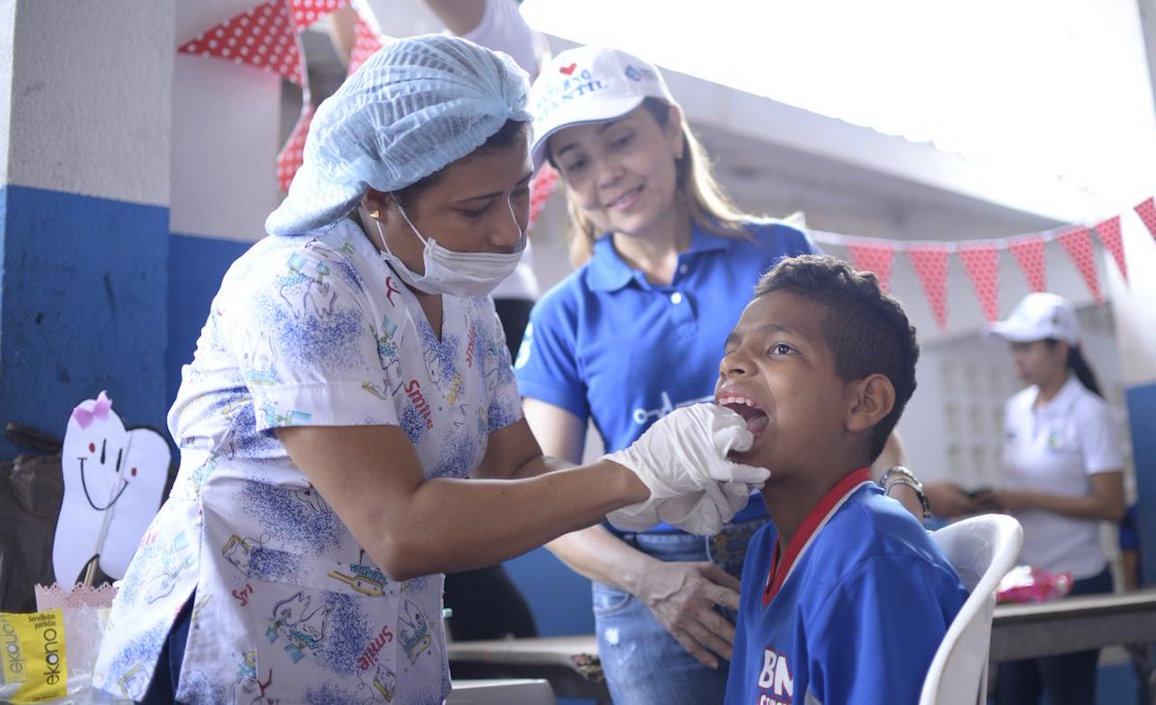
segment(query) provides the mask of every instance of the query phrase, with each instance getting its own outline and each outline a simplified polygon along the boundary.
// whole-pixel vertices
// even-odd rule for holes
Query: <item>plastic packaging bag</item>
[[[26,613],[0,613],[0,646],[4,663],[0,668],[0,702],[70,705],[121,702],[106,694],[94,691],[91,686],[92,675],[107,621],[108,609],[116,590],[106,585],[90,589],[79,586],[70,592],[37,586],[36,595],[41,611]]]
[[[997,585],[997,603],[1017,603],[1040,602],[1062,598],[1070,592],[1074,578],[1070,572],[1053,573],[1026,565],[1022,565],[1012,568]]]

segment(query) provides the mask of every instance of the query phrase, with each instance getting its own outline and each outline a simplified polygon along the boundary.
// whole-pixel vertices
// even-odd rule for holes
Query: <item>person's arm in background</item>
[[[344,65],[348,66],[355,41],[356,33],[355,29],[358,18],[357,10],[351,5],[345,5],[332,12],[328,17],[330,37],[335,51]]]
[[[476,29],[483,19],[486,9],[487,0],[424,0],[425,4],[436,14],[450,32],[459,36],[463,36]]]
[[[886,471],[894,466],[907,466],[907,456],[897,431],[893,430],[886,442],[885,447],[871,467],[871,476],[878,483]],[[887,491],[887,495],[897,500],[912,514],[922,522],[924,518],[923,506],[915,489],[906,484],[893,484]]]
[[[938,517],[945,519],[949,519],[979,512],[983,507],[970,495],[964,491],[962,487],[950,481],[924,483],[924,491],[929,503],[931,512]]]
[[[549,52],[544,39],[527,24],[521,14],[515,0],[423,0],[427,7],[434,13],[450,32],[493,50],[506,53],[528,73],[531,81],[537,77],[540,64]]]
[[[1075,518],[1094,519],[1118,522],[1125,514],[1123,469],[1114,469],[1092,474],[1089,479],[1090,494],[1082,496],[1058,495],[1036,490],[1020,489],[998,489],[991,492],[990,497],[1000,509],[1009,510],[1035,508]]]
[[[709,668],[717,668],[720,658],[730,659],[735,627],[713,609],[718,604],[738,610],[739,581],[719,567],[707,562],[668,562],[653,558],[627,544],[600,524],[559,537],[545,546],[568,566],[585,577],[615,586],[636,596],[648,606],[663,625],[689,653]],[[525,397],[523,404],[525,416],[544,453],[575,463],[581,462],[586,432],[585,423],[571,412],[540,400]]]

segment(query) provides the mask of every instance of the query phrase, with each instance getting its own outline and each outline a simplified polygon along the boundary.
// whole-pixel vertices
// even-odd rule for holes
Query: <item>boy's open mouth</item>
[[[757,438],[767,427],[769,423],[769,418],[762,407],[752,400],[735,394],[724,393],[719,396],[718,403],[723,406],[737,413],[745,420],[747,429]]]

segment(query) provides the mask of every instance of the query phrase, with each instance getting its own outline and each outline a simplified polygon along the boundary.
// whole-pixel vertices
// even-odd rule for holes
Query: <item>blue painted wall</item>
[[[1131,431],[1131,437],[1136,478],[1139,525],[1144,582],[1149,585],[1156,585],[1156,383],[1126,389],[1125,396]]]
[[[168,246],[168,208],[10,185],[0,188],[3,291],[0,312],[0,425],[14,420],[62,437],[71,410],[80,402],[106,389],[118,414],[130,425],[163,428],[166,405],[164,359],[168,338],[166,314]],[[23,451],[0,438],[0,460],[8,460]]]
[[[167,375],[166,409],[172,405],[181,382],[181,367],[192,360],[198,338],[209,313],[210,304],[228,267],[253,244],[249,243],[176,234],[170,238],[168,270],[169,283],[168,314],[170,332],[165,363]]]

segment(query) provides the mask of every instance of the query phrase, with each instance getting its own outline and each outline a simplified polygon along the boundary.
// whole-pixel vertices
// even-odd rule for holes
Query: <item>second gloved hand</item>
[[[626,530],[642,530],[664,521],[694,533],[707,534],[715,533],[748,503],[750,492],[762,487],[770,473],[765,469],[735,463],[727,458],[728,453],[750,449],[753,439],[742,418],[733,411],[714,404],[701,403],[677,409],[659,420],[629,447],[603,457],[633,470],[651,491],[651,497],[645,502],[620,509],[607,515],[608,520],[618,528]]]

